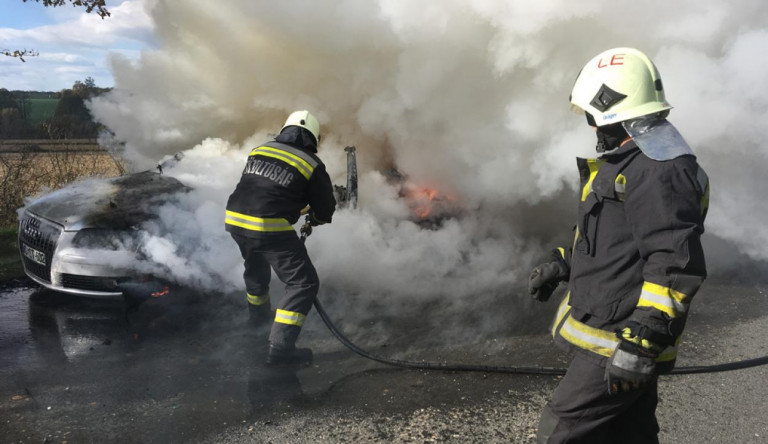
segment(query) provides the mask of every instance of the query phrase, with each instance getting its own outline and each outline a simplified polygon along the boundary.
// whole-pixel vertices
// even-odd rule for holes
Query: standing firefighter
[[[598,159],[577,159],[582,184],[573,247],[554,250],[554,260],[533,269],[528,288],[537,300],[546,301],[561,281],[568,281],[568,291],[557,312],[552,331],[556,344],[576,354],[541,416],[538,434],[538,443],[658,443],[658,425],[655,415],[657,400],[657,374],[672,370],[690,302],[707,275],[700,238],[708,203],[708,179],[685,140],[666,119],[671,107],[667,102],[657,69],[646,55],[632,48],[615,48],[602,53],[588,62],[577,77],[570,99],[574,109],[586,113],[587,123],[596,129]]]
[[[272,320],[269,292],[271,268],[285,285],[285,294],[279,301],[269,337],[269,351],[266,362],[271,365],[290,365],[311,363],[312,357],[311,349],[296,349],[295,344],[305,319],[318,293],[319,279],[305,247],[292,226],[298,221],[302,209],[310,205],[309,220],[313,226],[331,222],[336,203],[333,194],[333,187],[324,165],[316,154],[321,132],[317,119],[307,111],[298,111],[290,114],[277,138],[252,150],[249,156],[240,181],[227,202],[226,227],[238,245],[245,262],[244,276],[251,322],[257,326],[268,325]]]

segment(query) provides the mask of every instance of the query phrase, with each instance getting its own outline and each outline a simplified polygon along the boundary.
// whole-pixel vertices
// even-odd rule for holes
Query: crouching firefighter
[[[272,324],[269,336],[269,351],[265,362],[270,365],[296,365],[312,363],[312,352],[308,349],[298,349],[295,345],[302,326],[319,290],[319,279],[305,247],[292,226],[298,221],[302,209],[310,205],[309,220],[313,226],[331,222],[336,203],[331,181],[323,163],[316,155],[321,132],[317,119],[307,111],[296,111],[288,117],[278,136],[251,151],[239,183],[227,202],[225,225],[240,249],[245,265],[244,277],[251,323],[258,327]],[[279,301],[274,315],[271,309],[269,289],[271,268],[285,285],[285,293]]]
[[[577,160],[581,181],[575,237],[572,247],[555,249],[552,261],[536,267],[529,278],[529,290],[536,300],[546,301],[561,281],[568,281],[568,290],[557,312],[552,332],[557,345],[574,352],[573,360],[540,417],[538,443],[658,443],[658,425],[655,415],[657,400],[657,375],[672,370],[691,301],[707,275],[700,238],[708,205],[709,180],[684,139],[666,118],[671,108],[667,101],[659,74],[651,60],[639,50],[618,47],[599,54],[585,65],[575,81],[570,100],[574,109],[585,113],[588,124],[596,129],[598,158]]]

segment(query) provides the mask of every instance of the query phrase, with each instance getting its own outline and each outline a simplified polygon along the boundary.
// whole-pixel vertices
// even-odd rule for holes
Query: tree
[[[16,98],[10,91],[4,88],[0,88],[0,110],[8,108],[12,108],[17,109],[19,108]]]
[[[62,6],[68,3],[75,7],[85,7],[88,14],[95,10],[97,15],[99,15],[102,19],[112,15],[106,8],[106,0],[33,0],[38,3],[42,2],[45,7],[57,7]],[[30,0],[21,0],[25,3]]]
[[[69,138],[96,137],[100,128],[98,124],[94,122],[85,102],[93,97],[108,91],[108,88],[100,88],[96,86],[95,81],[92,77],[86,77],[84,81],[75,81],[71,89],[65,89],[60,92],[60,99],[57,105],[54,115],[50,121],[46,123],[46,129],[50,137],[64,139]]]
[[[31,110],[31,105],[30,96],[27,91],[14,91],[14,95],[17,103],[20,115],[25,122],[27,122],[30,116]]]
[[[75,81],[71,89],[76,95],[82,98],[83,97],[87,96],[87,89],[84,83],[79,80]]]
[[[82,81],[79,80],[75,81],[71,89],[74,94],[84,99],[89,99],[94,96],[98,95],[109,90],[106,88],[101,88],[97,87],[95,81],[92,77],[88,76]]]
[[[42,2],[43,6],[48,7],[57,7],[62,6],[68,3],[75,7],[84,7],[87,13],[95,12],[98,15],[103,19],[112,15],[106,8],[106,0],[33,0],[37,3]],[[19,58],[23,62],[25,62],[24,57],[37,56],[39,52],[32,50],[28,50],[26,49],[20,50],[0,49],[0,54],[11,57]],[[30,0],[21,0],[25,3]]]
[[[4,138],[9,138],[18,137],[23,128],[24,121],[20,113],[20,108],[15,96],[11,92],[3,88],[0,91],[0,135]]]
[[[53,117],[48,125],[49,136],[58,139],[63,139],[87,137],[95,137],[99,127],[94,123],[82,97],[71,90],[64,90],[62,97],[59,101]]]

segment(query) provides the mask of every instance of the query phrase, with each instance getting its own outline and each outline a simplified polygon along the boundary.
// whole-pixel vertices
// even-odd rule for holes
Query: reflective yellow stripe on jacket
[[[585,201],[592,190],[592,184],[598,172],[600,167],[606,161],[602,159],[586,159],[589,170],[589,177],[586,183],[582,189],[581,202]]]
[[[684,316],[688,309],[690,298],[685,294],[667,287],[649,282],[644,282],[639,300],[637,306],[640,307],[652,307],[665,313],[672,318]]]
[[[291,231],[294,229],[288,221],[288,220],[281,218],[262,218],[250,216],[232,211],[227,210],[225,222],[226,224],[235,226],[254,231],[265,232],[272,232]]]
[[[557,313],[552,331],[553,336],[559,335],[568,342],[577,347],[604,357],[610,357],[620,341],[614,332],[593,327],[586,324],[575,319],[571,316],[571,307],[568,303],[570,294],[567,294],[559,308]],[[656,359],[657,362],[664,362],[676,360],[678,339],[675,345],[666,348]]]
[[[586,159],[586,164],[589,170],[589,176],[585,184],[582,189],[581,201],[585,201],[588,197],[589,193],[593,191],[592,186],[594,180],[601,166],[605,163],[605,159]],[[616,197],[620,200],[623,201],[625,197],[627,181],[626,177],[622,174],[618,174],[614,180],[614,189],[616,193]]]
[[[274,158],[289,164],[297,169],[308,181],[312,175],[317,164],[317,162],[305,153],[297,149],[293,149],[289,147],[278,148],[264,145],[252,150],[250,154],[252,156],[256,155]]]

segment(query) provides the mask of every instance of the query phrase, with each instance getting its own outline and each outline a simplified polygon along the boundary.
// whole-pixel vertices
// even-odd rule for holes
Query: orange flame
[[[432,213],[435,201],[436,200],[444,199],[453,200],[450,196],[439,195],[437,189],[429,188],[412,188],[407,194],[407,198],[411,201],[414,214],[421,219],[427,219]]]
[[[169,288],[170,287],[166,286],[160,291],[151,293],[150,296],[154,298],[158,298],[167,295],[169,292]]]

